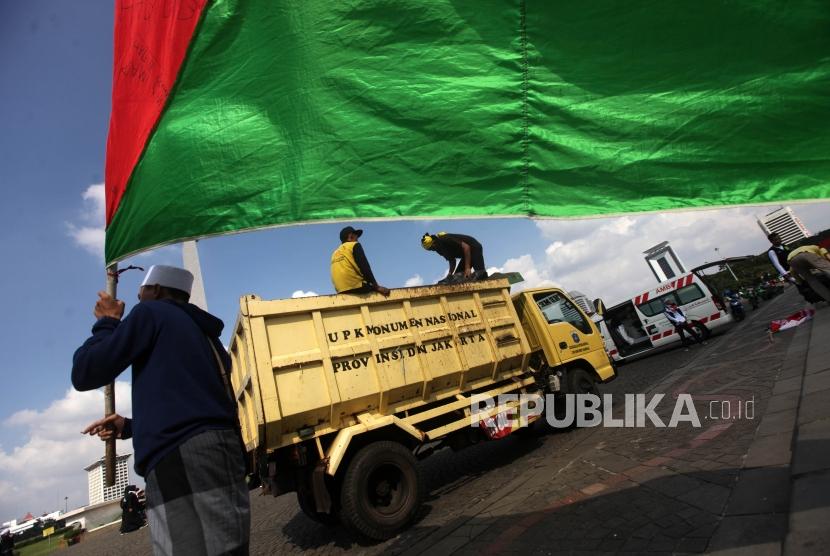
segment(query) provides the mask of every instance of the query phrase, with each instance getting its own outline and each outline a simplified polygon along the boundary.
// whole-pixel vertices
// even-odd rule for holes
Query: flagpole
[[[115,485],[116,467],[116,440],[114,436],[105,442],[105,486],[111,487]],[[116,263],[114,263],[106,268],[106,293],[116,300],[117,294],[118,268]],[[105,417],[115,413],[115,401],[114,382],[104,386]]]

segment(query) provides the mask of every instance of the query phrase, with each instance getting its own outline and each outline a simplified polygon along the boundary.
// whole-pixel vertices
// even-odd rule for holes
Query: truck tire
[[[569,370],[567,374],[569,392],[575,394],[594,394],[599,396],[599,392],[594,375],[585,369],[578,367],[574,367]]]
[[[377,441],[360,449],[349,464],[344,476],[341,494],[341,521],[354,532],[374,540],[385,540],[391,538],[404,528],[416,517],[425,496],[424,482],[421,471],[412,452],[398,442],[386,441]]]

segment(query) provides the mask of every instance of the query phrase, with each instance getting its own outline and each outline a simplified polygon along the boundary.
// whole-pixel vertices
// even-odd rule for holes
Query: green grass
[[[33,543],[16,550],[20,556],[44,556],[52,553],[59,549],[63,534],[56,534],[51,537],[51,543],[49,539],[44,539],[35,543]]]

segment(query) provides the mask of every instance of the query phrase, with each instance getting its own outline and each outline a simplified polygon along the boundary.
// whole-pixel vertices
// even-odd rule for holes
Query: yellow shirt
[[[789,253],[787,258],[788,262],[792,260],[796,255],[803,253],[811,253],[816,255],[820,257],[827,258],[828,254],[827,250],[816,245],[806,245],[793,250]]]
[[[362,287],[365,281],[354,258],[353,250],[357,242],[344,242],[332,253],[331,262],[331,279],[336,291],[339,292],[346,291]]]

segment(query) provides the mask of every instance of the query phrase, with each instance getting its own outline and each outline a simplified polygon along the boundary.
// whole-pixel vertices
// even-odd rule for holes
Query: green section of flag
[[[352,0],[335,2],[300,0],[212,1],[196,35],[171,100],[133,175],[107,235],[107,259],[111,261],[147,247],[180,239],[281,224],[339,219],[520,215],[566,217],[830,197],[830,4],[823,2],[788,3],[754,0],[739,2],[531,2],[484,0]]]

